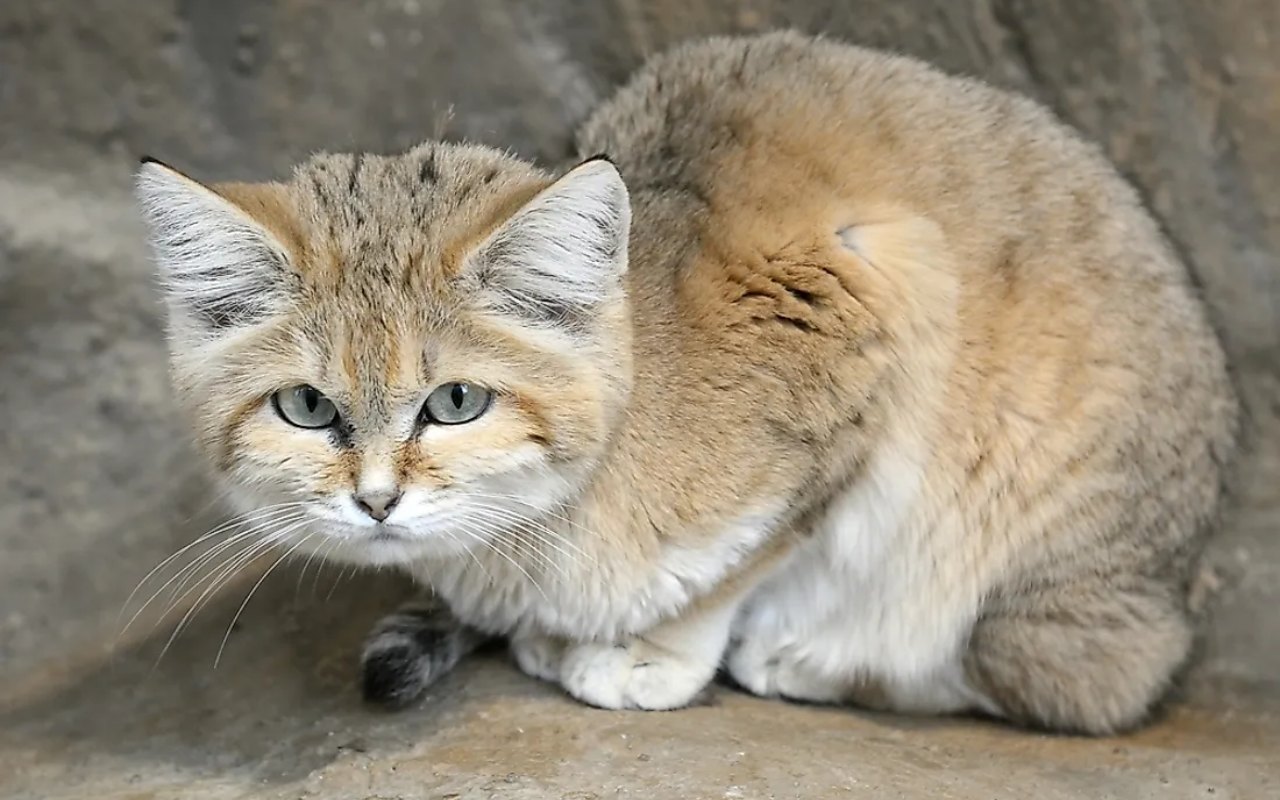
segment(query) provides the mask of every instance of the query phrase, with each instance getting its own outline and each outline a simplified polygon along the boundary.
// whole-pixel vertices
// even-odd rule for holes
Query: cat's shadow
[[[333,586],[335,571],[331,569],[316,582],[314,569],[299,581],[296,563],[265,582],[235,627],[215,668],[222,639],[249,586],[227,593],[200,614],[156,664],[169,634],[164,629],[86,670],[76,679],[33,692],[0,713],[0,734],[57,763],[118,760],[141,772],[153,764],[193,775],[224,775],[237,772],[263,782],[294,782],[349,751],[391,753],[410,748],[429,735],[456,724],[452,718],[489,703],[505,703],[516,696],[563,703],[568,714],[578,707],[557,688],[521,676],[498,647],[473,657],[428,690],[427,696],[404,711],[391,712],[365,704],[359,696],[358,659],[360,644],[373,622],[414,592],[408,582],[388,572],[359,575]],[[1027,734],[994,722],[962,718],[925,718],[866,712],[844,707],[812,706],[807,713],[857,716],[864,737],[879,729],[889,736],[957,728],[983,728],[988,736],[1023,736]],[[713,687],[702,705],[776,703],[781,701],[749,699],[722,680]]]
[[[501,694],[532,690],[514,671],[481,660],[481,670],[510,676],[479,682],[457,674],[443,677],[413,709],[394,714],[365,704],[359,696],[357,674],[360,643],[373,622],[413,592],[407,582],[386,572],[349,577],[329,594],[337,571],[331,570],[314,585],[310,574],[297,581],[297,564],[266,580],[238,621],[215,668],[220,643],[249,586],[227,593],[201,612],[156,663],[169,635],[165,629],[85,670],[70,682],[31,690],[0,712],[0,730],[24,747],[62,763],[117,757],[138,769],[158,763],[192,774],[242,772],[264,781],[295,780],[337,757],[344,749],[399,748],[426,734],[475,693]]]

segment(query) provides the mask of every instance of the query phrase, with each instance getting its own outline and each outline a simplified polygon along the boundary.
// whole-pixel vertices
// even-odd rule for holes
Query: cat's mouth
[[[383,525],[379,525],[368,539],[371,543],[406,542],[410,537],[405,531],[389,526]]]

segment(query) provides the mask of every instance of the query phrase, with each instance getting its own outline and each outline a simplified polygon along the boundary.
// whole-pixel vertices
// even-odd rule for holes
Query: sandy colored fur
[[[698,688],[724,657],[737,681],[756,692],[929,712],[978,710],[1045,727],[1103,733],[1140,723],[1188,652],[1187,580],[1219,500],[1222,469],[1234,446],[1237,409],[1221,353],[1185,271],[1132,191],[1098,153],[1033,103],[904,59],[792,34],[693,43],[656,58],[582,127],[581,154],[608,153],[629,193],[630,233],[623,292],[558,325],[529,324],[479,306],[477,254],[557,177],[482,148],[428,144],[402,156],[317,156],[285,183],[217,189],[276,238],[297,287],[290,312],[193,349],[175,346],[175,376],[202,443],[248,503],[350,494],[371,470],[424,490],[517,499],[459,521],[459,531],[484,532],[470,547],[431,545],[432,526],[400,561],[438,592],[467,627],[516,636],[520,663],[544,678],[561,668],[545,655],[565,650],[562,682],[587,702],[649,709],[683,704],[650,676],[669,668],[670,684]],[[283,427],[261,403],[274,390],[301,382],[323,389],[351,422],[345,440],[328,441]],[[410,421],[428,390],[449,379],[492,386],[499,401],[481,423],[421,432]],[[363,561],[359,532],[340,528],[334,552]]]

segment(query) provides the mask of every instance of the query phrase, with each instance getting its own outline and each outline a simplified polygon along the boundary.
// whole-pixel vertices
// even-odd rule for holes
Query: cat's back
[[[976,81],[946,74],[918,60],[791,32],[746,37],[716,37],[682,45],[653,58],[586,122],[577,138],[583,155],[606,154],[616,161],[640,202],[685,200],[685,212],[715,215],[720,226],[782,210],[834,202],[864,206],[891,205],[925,214],[944,228],[952,247],[972,261],[978,250],[1034,230],[1042,240],[1060,233],[1068,240],[1098,222],[1103,210],[1123,210],[1145,239],[1159,240],[1133,194],[1099,153],[1035,102]]]
[[[970,438],[1019,433],[1030,441],[1051,428],[1063,431],[1064,448],[1086,438],[1086,429],[1112,441],[1149,441],[1153,461],[1193,440],[1219,453],[1230,446],[1237,412],[1222,353],[1184,267],[1133,190],[1100,152],[1035,102],[976,81],[950,76],[919,61],[784,31],[745,38],[716,38],[684,45],[654,58],[583,126],[578,139],[583,153],[606,153],[616,161],[634,198],[633,268],[643,307],[675,307],[670,291],[684,297],[685,319],[711,319],[715,335],[745,319],[767,316],[768,327],[753,327],[753,352],[763,361],[772,346],[789,369],[818,373],[837,352],[838,333],[790,282],[820,261],[839,229],[916,215],[936,225],[945,239],[945,257],[914,276],[888,275],[901,291],[900,306],[925,312],[955,336],[943,423]],[[852,310],[836,321],[851,333],[861,323],[885,335],[886,316],[870,306],[862,323]],[[1202,472],[1205,488],[1217,481],[1211,468]]]
[[[1168,346],[1168,334],[1190,342],[1208,364],[1206,378],[1215,383],[1222,359],[1186,270],[1133,190],[1096,148],[1037,103],[974,80],[948,75],[920,61],[792,32],[713,38],[683,45],[653,58],[586,122],[578,136],[583,154],[605,153],[617,163],[633,195],[636,218],[633,252],[639,270],[675,270],[691,249],[719,252],[721,261],[783,250],[819,230],[897,214],[919,215],[940,226],[960,289],[961,316],[983,322],[983,339],[995,346],[1002,335],[1025,341],[1028,326],[1060,325],[1053,335],[1065,340],[1078,330],[1102,349],[1127,350],[1139,364],[1147,357],[1135,345]],[[1108,330],[1131,340],[1104,340]]]

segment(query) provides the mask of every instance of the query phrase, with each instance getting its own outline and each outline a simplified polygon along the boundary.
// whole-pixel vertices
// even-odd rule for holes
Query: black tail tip
[[[412,648],[393,648],[365,658],[362,667],[361,692],[365,703],[391,710],[397,710],[406,707],[423,694],[426,688],[421,669],[422,654]]]

